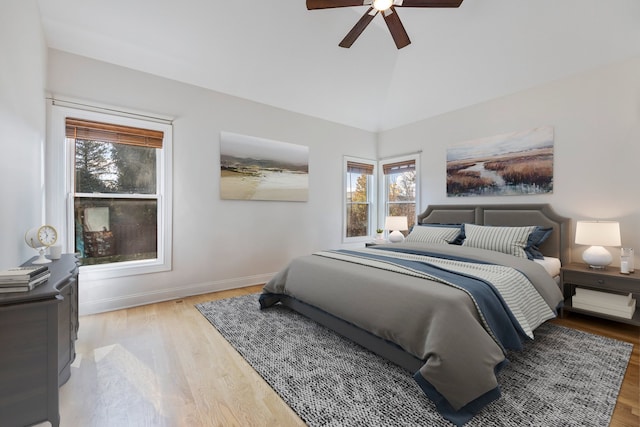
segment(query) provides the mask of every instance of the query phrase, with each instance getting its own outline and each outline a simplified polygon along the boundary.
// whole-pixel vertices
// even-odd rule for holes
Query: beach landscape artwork
[[[447,150],[447,197],[473,196],[528,195],[551,193],[553,188],[554,131],[553,126],[545,126],[524,131],[505,134],[469,141],[451,146]]]
[[[308,200],[308,165],[309,149],[305,146],[227,132],[221,132],[220,143],[220,161],[221,169],[220,192],[222,199],[243,200],[263,200],[304,202]]]

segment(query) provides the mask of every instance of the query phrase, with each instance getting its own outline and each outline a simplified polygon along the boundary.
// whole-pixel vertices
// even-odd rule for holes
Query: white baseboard
[[[276,274],[274,273],[266,274],[209,282],[195,284],[171,288],[167,288],[149,292],[143,292],[99,299],[88,301],[79,300],[79,315],[87,315],[105,312],[176,299],[207,293],[239,288],[266,283]]]

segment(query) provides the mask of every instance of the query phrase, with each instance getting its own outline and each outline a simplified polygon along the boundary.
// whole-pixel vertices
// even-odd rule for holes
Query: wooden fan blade
[[[417,7],[446,8],[456,8],[460,6],[463,0],[404,0],[397,2],[400,4],[393,3],[397,6],[406,7]]]
[[[370,7],[368,10],[360,19],[345,37],[339,44],[340,47],[347,48],[351,47],[352,45],[372,20],[377,15],[378,11]]]
[[[387,11],[383,12],[384,19],[390,31],[394,41],[398,49],[405,47],[411,43],[408,35],[394,7],[390,7]]]
[[[357,6],[361,6],[372,3],[365,0],[306,0],[307,10],[323,9],[328,8],[335,8]]]

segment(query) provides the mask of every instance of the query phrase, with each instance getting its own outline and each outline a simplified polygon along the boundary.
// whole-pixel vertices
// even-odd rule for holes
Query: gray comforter
[[[348,261],[318,254],[297,258],[265,285],[263,293],[274,295],[286,295],[316,307],[400,346],[407,352],[424,361],[424,365],[414,377],[446,418],[460,426],[482,407],[499,396],[496,372],[505,361],[505,349],[514,346],[502,343],[490,329],[473,296],[448,281],[435,279],[421,273],[402,272],[402,268],[366,265],[371,262]],[[533,315],[525,329],[533,329],[552,316],[562,300],[562,295],[556,283],[541,266],[528,260],[486,250],[450,245],[402,244],[388,245],[396,251],[402,248],[412,253],[423,251],[436,252],[442,257],[460,257],[510,267],[522,273],[536,296],[523,298],[517,304],[525,305],[514,310],[528,311],[528,304],[545,306],[543,312]]]

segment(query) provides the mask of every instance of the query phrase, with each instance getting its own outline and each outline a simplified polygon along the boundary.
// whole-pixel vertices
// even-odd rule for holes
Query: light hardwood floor
[[[261,286],[220,292],[101,314],[81,317],[77,353],[70,379],[61,389],[61,427],[136,426],[303,426],[303,422],[249,366],[194,307],[195,303],[259,292]],[[574,315],[554,322],[571,327],[635,343],[634,351],[617,404],[611,426],[636,427],[640,425],[639,378],[639,328]]]

